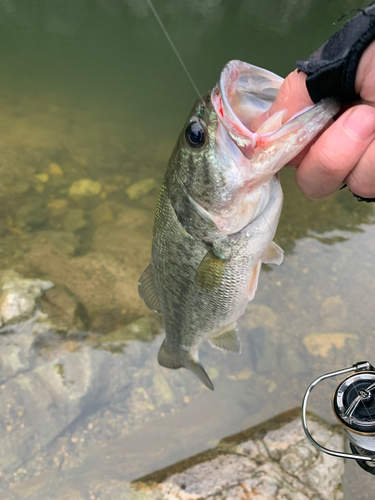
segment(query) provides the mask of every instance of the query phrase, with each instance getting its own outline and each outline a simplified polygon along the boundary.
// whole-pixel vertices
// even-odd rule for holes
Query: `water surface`
[[[144,1],[41,2],[26,3],[2,0],[0,4],[1,92],[0,271],[11,269],[26,277],[52,280],[59,291],[55,296],[61,311],[72,297],[79,305],[71,316],[56,313],[53,297],[43,304],[44,310],[54,310],[60,321],[60,333],[40,336],[25,373],[3,381],[0,405],[4,407],[0,438],[13,451],[8,464],[1,464],[0,498],[111,498],[109,484],[133,480],[210,447],[223,438],[300,404],[305,388],[317,375],[370,358],[375,346],[374,314],[375,266],[372,257],[375,239],[373,206],[358,203],[347,190],[322,201],[308,201],[295,187],[293,170],[282,172],[285,203],[276,239],[287,253],[281,268],[264,266],[256,296],[239,324],[243,350],[241,356],[217,351],[203,344],[200,356],[215,385],[215,392],[209,392],[189,372],[161,369],[155,359],[162,339],[159,320],[151,317],[137,295],[137,279],[149,261],[153,215],[159,186],[171,151],[196,95]],[[337,19],[345,12],[363,5],[356,1],[285,0],[249,1],[209,0],[205,2],[154,1],[159,13],[201,92],[213,86],[223,65],[230,59],[242,59],[285,76],[293,68],[296,59],[305,58],[338,28]],[[328,384],[312,399],[312,409],[331,422],[330,398],[335,385]],[[100,184],[99,191],[91,196],[73,196],[70,187],[83,178]],[[144,179],[154,179],[154,189],[132,201],[126,189]],[[358,467],[351,476],[351,488],[365,475]],[[51,404],[38,404],[46,399],[40,379],[47,383]],[[60,389],[50,373],[63,379]],[[70,382],[78,379],[73,399]],[[69,322],[71,333],[67,334],[63,323]]]

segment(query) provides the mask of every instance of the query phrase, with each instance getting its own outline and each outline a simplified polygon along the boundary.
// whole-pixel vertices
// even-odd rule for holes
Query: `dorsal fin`
[[[155,289],[152,273],[151,262],[141,276],[138,283],[138,291],[140,296],[148,307],[155,312],[161,312],[161,310],[159,298]]]

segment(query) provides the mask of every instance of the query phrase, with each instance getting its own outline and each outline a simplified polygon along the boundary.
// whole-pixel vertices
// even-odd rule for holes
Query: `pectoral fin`
[[[140,296],[148,307],[153,311],[157,312],[161,312],[161,310],[159,298],[155,289],[152,273],[151,263],[142,274],[139,280],[138,285],[138,291]]]
[[[227,257],[216,252],[214,246],[206,255],[202,260],[198,268],[195,279],[196,284],[205,289],[209,291],[214,290],[220,286],[225,270],[225,268],[229,259]]]
[[[235,323],[227,327],[222,330],[215,336],[210,338],[209,340],[212,346],[226,351],[230,351],[236,353],[241,353],[241,345],[239,337],[238,332],[237,324]]]
[[[175,349],[169,349],[167,340],[165,338],[160,348],[158,356],[158,361],[161,366],[172,369],[177,369],[183,367],[187,368],[203,382],[210,390],[214,390],[214,387],[209,377],[199,360],[197,352],[194,356],[189,350],[179,348]]]
[[[283,261],[284,255],[284,251],[276,243],[272,241],[269,246],[265,253],[262,257],[262,262],[266,264],[273,264],[280,265]]]

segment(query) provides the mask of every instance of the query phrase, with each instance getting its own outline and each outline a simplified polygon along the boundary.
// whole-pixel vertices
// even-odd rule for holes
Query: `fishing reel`
[[[307,437],[317,449],[323,452],[336,457],[356,460],[359,466],[367,472],[375,475],[375,369],[367,360],[355,364],[351,367],[336,371],[320,376],[311,383],[304,396],[302,408],[302,424]],[[324,380],[346,374],[355,372],[345,379],[338,385],[333,396],[333,411],[340,424],[342,425],[349,440],[352,453],[345,453],[328,449],[318,443],[309,432],[307,421],[307,405],[309,396],[314,387]]]

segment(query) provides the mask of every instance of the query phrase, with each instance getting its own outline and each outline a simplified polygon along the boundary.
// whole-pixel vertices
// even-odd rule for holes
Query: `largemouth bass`
[[[162,366],[174,369],[182,367],[188,368],[209,388],[213,390],[213,384],[199,360],[198,351],[200,343],[206,338],[216,348],[240,353],[241,348],[236,321],[244,313],[247,303],[253,299],[257,287],[261,264],[281,264],[284,252],[273,240],[281,211],[283,198],[278,171],[302,150],[338,111],[339,105],[333,100],[325,100],[305,110],[282,125],[283,111],[273,115],[255,132],[251,131],[252,120],[271,107],[283,79],[267,70],[239,61],[231,61],[222,70],[218,84],[196,102],[180,135],[169,162],[161,189],[154,222],[151,262],[140,278],[139,293],[149,307],[163,315],[166,336],[159,351],[158,360]]]

